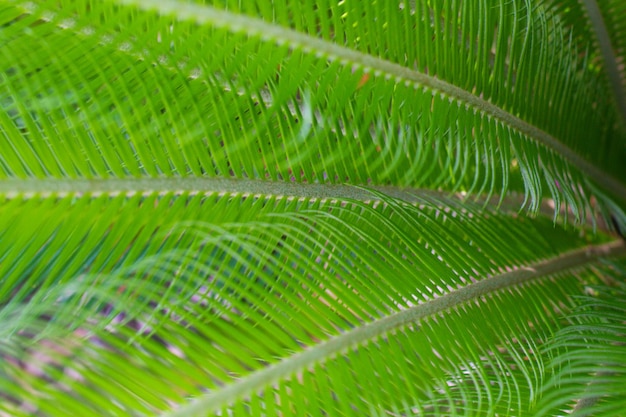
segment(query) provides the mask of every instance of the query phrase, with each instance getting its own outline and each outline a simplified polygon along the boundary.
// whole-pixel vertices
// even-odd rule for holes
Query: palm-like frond
[[[544,390],[549,393],[542,401],[547,406],[553,402],[564,403],[564,397],[575,403],[573,416],[590,415],[617,416],[623,414],[626,404],[623,394],[623,387],[626,382],[626,348],[624,342],[626,315],[623,303],[626,293],[623,282],[625,269],[623,261],[608,264],[604,269],[610,271],[604,278],[603,285],[590,286],[587,290],[587,295],[581,298],[580,303],[571,316],[572,326],[562,329],[553,343],[548,348],[561,354],[555,354],[551,365],[556,371],[552,381],[545,385]],[[555,398],[555,392],[559,392],[559,398]]]
[[[610,99],[599,99],[597,80],[582,68],[576,44],[564,42],[557,21],[515,4],[456,10],[434,10],[430,13],[381,5],[360,12],[341,9],[332,12],[345,16],[326,29],[316,27],[326,9],[319,5],[275,5],[275,10],[284,10],[283,20],[275,23],[208,6],[162,2],[144,4],[174,15],[170,20],[145,11],[134,29],[132,8],[113,8],[107,3],[84,14],[79,3],[70,2],[59,11],[49,12],[37,3],[30,19],[8,20],[16,33],[31,20],[42,20],[34,29],[38,35],[15,36],[4,45],[9,63],[20,55],[20,71],[11,77],[9,96],[40,96],[36,102],[25,100],[7,105],[16,130],[23,125],[37,141],[27,144],[12,139],[15,157],[6,157],[6,175],[84,176],[187,174],[302,180],[323,182],[390,183],[407,186],[443,187],[478,192],[503,192],[511,185],[508,178],[511,165],[536,203],[546,187],[558,201],[561,195],[575,208],[585,201],[578,187],[561,187],[566,183],[584,183],[577,169],[583,169],[613,191],[623,191],[622,186],[576,155],[597,159],[612,175],[621,175],[621,154],[611,147],[615,114]],[[459,15],[460,23],[447,36],[437,37],[433,14]],[[395,35],[385,41],[372,14],[394,18]],[[86,55],[94,67],[89,73],[74,64]],[[74,139],[72,147],[65,138],[80,137],[85,128],[93,140],[88,142]],[[61,127],[49,120],[51,114],[65,120]],[[204,45],[221,45],[192,55]],[[393,47],[391,40],[398,45],[420,45],[412,48]],[[342,156],[329,151],[341,145]],[[99,16],[100,25],[93,25],[92,16]],[[577,114],[563,123],[563,114]],[[595,132],[595,141],[589,141],[587,132]],[[524,155],[540,153],[539,161]],[[548,81],[537,83],[538,72]],[[18,7],[13,14],[20,17],[24,10]],[[581,111],[592,105],[599,111]],[[202,20],[199,26],[188,20]],[[543,171],[548,180],[536,175]]]
[[[623,58],[619,22],[603,23],[570,2],[288,1],[206,2],[131,0],[97,1],[0,1],[0,296],[1,411],[13,415],[139,415],[167,413],[182,415],[518,415],[559,412],[587,395],[573,348],[568,358],[570,323],[565,319],[586,287],[614,274],[607,257],[619,264],[626,255],[624,244],[607,234],[593,235],[585,223],[587,218],[624,228],[626,134],[614,72]],[[525,203],[533,214],[549,206],[553,213],[534,217],[516,212]],[[599,9],[604,21],[621,6],[601,3]],[[562,369],[577,376],[563,384]],[[571,356],[572,367],[559,365]]]
[[[626,28],[623,23],[626,16],[626,8],[622,1],[611,1],[585,0],[581,2],[564,0],[552,1],[554,8],[562,15],[580,43],[595,43],[596,47],[592,49],[590,62],[598,71],[602,71],[606,77],[609,87],[618,109],[621,113],[622,123],[626,123],[626,73],[623,65],[626,34]]]
[[[555,329],[570,294],[579,292],[589,267],[598,256],[623,253],[623,245],[603,246],[608,252],[589,253],[577,232],[555,229],[550,221],[528,223],[527,218],[515,221],[497,216],[470,222],[477,214],[469,205],[448,207],[426,200],[420,209],[386,200],[377,210],[358,202],[347,207],[330,203],[274,201],[257,198],[222,198],[214,205],[206,196],[180,197],[172,208],[170,199],[144,198],[134,224],[105,224],[108,213],[89,213],[80,202],[67,215],[72,219],[74,209],[83,211],[95,236],[95,225],[104,224],[111,230],[92,256],[74,255],[75,260],[122,258],[110,245],[124,235],[156,234],[153,219],[184,208],[188,216],[203,209],[206,221],[195,220],[191,233],[185,224],[168,231],[152,248],[138,247],[122,261],[133,266],[111,274],[98,274],[98,262],[74,266],[89,271],[66,282],[56,282],[53,290],[38,292],[25,307],[19,296],[5,307],[5,314],[16,323],[5,330],[18,347],[32,345],[31,331],[39,336],[64,335],[44,351],[61,370],[41,363],[42,372],[70,389],[55,403],[28,398],[42,412],[73,413],[62,404],[79,402],[85,413],[107,412],[123,416],[130,408],[152,412],[208,389],[214,392],[196,407],[182,409],[181,416],[195,409],[205,412],[231,408],[255,415],[289,412],[317,415],[346,403],[363,413],[420,409],[437,414],[471,403],[476,415],[495,411],[527,410],[542,378],[545,359],[535,353]],[[111,391],[108,408],[89,400],[102,380],[115,380],[122,392]],[[245,213],[261,220],[229,221],[235,206],[249,204]],[[281,208],[280,222],[265,223],[263,213]],[[16,373],[22,381],[37,386],[40,374]],[[41,311],[39,294],[57,298],[47,305],[52,311]],[[48,243],[51,254],[68,239],[62,235]],[[378,384],[385,380],[389,387],[376,390],[362,386],[362,381]],[[13,386],[5,392],[12,398],[20,398],[21,386]],[[14,358],[29,364],[35,361],[28,352]],[[43,288],[49,278],[41,271],[34,272]],[[45,262],[47,269],[56,271],[57,262]],[[453,400],[436,397],[444,389]],[[141,401],[123,394],[127,390],[141,397]],[[79,237],[85,232],[64,227]],[[405,399],[393,387],[404,387]],[[138,252],[148,261],[137,264]],[[24,307],[39,314],[22,314]],[[41,316],[51,316],[45,323],[42,330]],[[315,403],[305,400],[314,391]],[[183,374],[187,380],[174,389]],[[151,364],[156,358],[167,367]],[[571,255],[558,255],[582,247]],[[76,345],[85,335],[89,342]],[[481,322],[488,316],[489,327]],[[16,268],[18,276],[28,275]]]

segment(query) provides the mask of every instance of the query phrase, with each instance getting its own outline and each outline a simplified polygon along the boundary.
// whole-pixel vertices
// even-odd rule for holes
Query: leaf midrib
[[[495,211],[518,213],[525,203],[525,195],[512,192],[503,195],[469,195],[465,192],[454,192],[421,188],[386,185],[360,185],[317,183],[308,183],[220,177],[173,176],[163,177],[93,178],[20,178],[0,179],[0,194],[6,198],[53,198],[88,195],[94,197],[105,195],[112,197],[118,195],[153,195],[174,196],[204,194],[243,195],[327,201],[334,200],[372,202],[380,199],[370,191],[375,191],[410,204],[438,201],[444,202],[454,200],[464,203],[469,199],[478,206],[490,207]],[[543,198],[537,212],[546,217],[555,219],[559,216],[577,218],[573,212],[562,206],[557,212],[554,200]],[[589,212],[586,219],[580,219],[581,223],[603,230],[607,230],[606,226],[600,218],[595,218],[593,213]]]
[[[157,2],[149,0],[116,0],[118,3],[137,6],[143,9],[157,11],[161,14],[174,16],[178,20],[194,21],[200,24],[209,24],[235,32],[240,32],[266,40],[295,47],[324,56],[328,59],[361,67],[367,70],[394,78],[399,81],[410,82],[430,89],[434,92],[439,92],[496,119],[558,153],[597,184],[615,196],[626,196],[626,186],[606,172],[588,161],[556,138],[534,125],[510,113],[498,106],[466,90],[440,79],[383,59],[287,28],[269,23],[260,19],[214,8],[210,6],[178,2],[174,0],[161,0]]]
[[[443,296],[398,312],[344,333],[251,374],[226,387],[198,398],[193,402],[185,405],[166,416],[175,417],[203,415],[233,403],[237,399],[259,392],[265,387],[286,378],[362,343],[384,335],[390,331],[463,304],[469,301],[503,289],[509,288],[550,275],[595,263],[601,258],[626,255],[626,243],[620,240],[604,244],[580,248],[528,266],[524,266],[512,271],[484,279],[449,293]]]
[[[219,177],[171,176],[173,177],[141,177],[88,179],[84,178],[23,178],[0,179],[0,193],[9,198],[26,198],[35,196],[46,197],[54,196],[63,197],[70,195],[90,195],[149,194],[158,193],[166,195],[222,193],[227,194],[239,194],[329,200],[335,199],[369,201],[378,199],[367,189],[353,185],[291,182]],[[370,188],[392,197],[401,199],[411,203],[421,202],[425,197],[445,198],[454,195],[449,192],[412,188],[404,188],[393,186],[371,186]],[[456,197],[463,198],[464,193],[458,193]]]

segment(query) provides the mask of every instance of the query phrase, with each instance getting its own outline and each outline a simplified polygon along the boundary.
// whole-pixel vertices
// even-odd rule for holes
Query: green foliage
[[[626,26],[626,6],[617,0],[434,1],[316,0],[177,1],[173,0],[0,0],[0,416],[255,415],[489,416],[620,415],[626,404],[620,393],[626,373],[624,289],[626,246],[616,231],[626,231]]]

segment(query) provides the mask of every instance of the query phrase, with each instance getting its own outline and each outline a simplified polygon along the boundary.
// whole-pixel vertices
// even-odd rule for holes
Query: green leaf
[[[623,281],[625,269],[623,261],[606,264],[606,269],[610,270],[601,285],[590,286],[586,288],[586,296],[581,296],[579,305],[568,318],[573,324],[558,332],[548,348],[554,352],[550,366],[556,370],[554,376],[544,389],[548,394],[543,401],[545,405],[557,402],[563,409],[575,402],[572,415],[580,416],[599,415],[607,416],[620,415],[625,406],[621,388],[626,381],[626,350],[623,340],[626,329],[626,311],[622,305],[626,293]],[[559,396],[555,398],[557,391]]]
[[[0,0],[0,414],[16,416],[99,415],[418,415],[483,416],[612,413],[620,407],[621,363],[604,375],[605,357],[621,354],[616,338],[623,333],[613,313],[622,290],[594,289],[607,279],[621,289],[626,246],[617,234],[626,230],[626,130],[622,6],[616,2],[530,1],[305,1],[49,0],[36,1]],[[586,293],[602,301],[590,307]]]

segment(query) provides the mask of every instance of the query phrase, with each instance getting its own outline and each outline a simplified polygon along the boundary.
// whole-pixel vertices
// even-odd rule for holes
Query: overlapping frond
[[[626,401],[623,394],[623,388],[626,381],[626,347],[624,340],[626,333],[626,310],[624,306],[626,291],[624,280],[626,269],[623,261],[607,263],[601,270],[602,274],[598,274],[598,284],[589,286],[584,297],[580,297],[579,305],[569,318],[573,325],[560,331],[548,346],[553,356],[550,366],[556,370],[555,376],[543,389],[547,394],[543,400],[544,412],[554,405],[560,405],[561,411],[569,409],[574,411],[571,415],[578,416],[620,416],[626,407]],[[554,415],[548,413],[542,415]]]
[[[592,0],[577,1],[563,0],[554,0],[549,2],[561,16],[575,35],[578,43],[584,45],[596,45],[590,49],[590,59],[588,64],[605,75],[611,92],[621,116],[622,123],[626,125],[626,75],[624,64],[626,57],[626,27],[624,23],[626,16],[626,7],[622,1]]]
[[[431,9],[424,4],[361,3],[321,4],[314,2],[275,4],[250,2],[245,10],[178,2],[130,2],[157,12],[104,2],[87,6],[74,2],[30,2],[5,9],[4,72],[4,121],[11,140],[2,164],[5,176],[104,177],[117,176],[202,175],[302,181],[412,186],[504,195],[508,189],[525,190],[534,209],[545,193],[582,216],[590,198],[584,174],[615,195],[624,192],[624,185],[612,177],[622,175],[622,155],[613,149],[615,112],[600,79],[584,67],[584,51],[577,48],[555,17],[526,3],[508,2],[462,6],[454,2]]]
[[[594,32],[594,18],[568,1],[332,1],[0,0],[0,416],[94,415],[434,415],[493,416],[567,412],[581,399],[599,404],[604,385],[591,382],[579,359],[592,350],[572,349],[586,329],[565,319],[582,301],[574,296],[618,270],[626,255],[625,243],[572,224],[603,216],[607,224],[625,231],[626,128],[620,121],[619,96],[610,72],[616,68],[624,82],[619,2],[599,2],[607,37]],[[533,218],[517,212],[523,206],[553,211]],[[613,62],[602,54],[607,41],[615,54]]]
[[[555,229],[551,222],[491,215],[485,219],[471,206],[425,199],[418,208],[379,196],[385,202],[375,208],[364,203],[287,199],[233,195],[156,196],[118,196],[103,210],[86,195],[69,204],[42,208],[47,201],[36,198],[16,202],[26,214],[48,212],[51,216],[29,226],[11,223],[2,226],[9,234],[20,231],[23,241],[2,239],[26,255],[5,266],[4,276],[21,278],[19,283],[3,287],[14,293],[3,309],[5,408],[12,415],[50,415],[76,412],[127,415],[132,410],[152,413],[173,407],[185,415],[196,409],[200,416],[212,412],[259,415],[327,415],[347,407],[368,414],[418,412],[470,415],[529,409],[544,375],[544,359],[536,354],[559,323],[559,316],[571,303],[569,295],[580,290],[586,270],[601,256],[624,252],[623,245],[604,246],[608,252],[578,252],[568,257],[559,254],[587,246],[588,240],[573,230]],[[46,240],[46,253],[60,255],[37,262],[46,269],[33,270],[30,252],[41,248],[41,240]],[[62,247],[77,241],[87,254],[63,252]],[[186,398],[201,397],[205,391],[209,397],[197,406],[185,407]],[[55,404],[47,403],[45,391],[58,390]],[[51,282],[61,269],[67,270],[66,280]],[[178,221],[163,228],[163,218]]]

